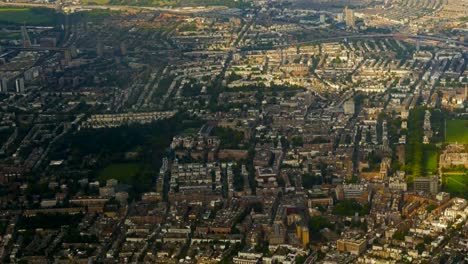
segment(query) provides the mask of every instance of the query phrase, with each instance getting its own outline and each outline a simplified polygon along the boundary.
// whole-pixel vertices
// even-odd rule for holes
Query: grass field
[[[198,128],[187,128],[189,129],[185,129],[181,134],[183,136],[193,136],[197,134],[199,130]]]
[[[188,6],[192,7],[199,6],[219,6],[236,7],[240,8],[244,6],[250,6],[244,1],[222,0],[110,0],[110,4],[119,5],[147,6],[158,6],[156,7],[171,6],[184,7]],[[94,0],[87,0],[92,1]]]
[[[0,22],[3,23],[21,24],[32,25],[53,25],[56,19],[56,12],[50,9],[36,8],[9,7],[0,7]]]
[[[98,176],[98,180],[103,181],[110,179],[115,179],[120,182],[129,184],[133,183],[142,169],[142,165],[137,163],[115,163],[117,164],[112,164],[108,166],[101,170]]]
[[[0,31],[0,39],[10,39],[8,40],[15,39],[21,39],[21,34],[16,32],[8,32]]]
[[[468,144],[468,120],[447,120],[446,124],[447,128],[446,134],[446,139],[448,143],[453,143],[457,142],[463,144]]]
[[[447,173],[443,175],[443,190],[452,194],[452,195],[466,197],[464,198],[468,198],[468,173],[462,174],[464,173]]]
[[[436,174],[438,169],[438,155],[439,157],[437,150],[428,146],[424,150],[424,155],[425,155],[423,159],[424,163],[424,170],[426,174]]]

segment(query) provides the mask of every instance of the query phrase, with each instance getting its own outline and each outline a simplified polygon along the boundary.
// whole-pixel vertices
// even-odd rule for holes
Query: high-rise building
[[[102,55],[103,57],[104,51],[104,46],[102,42],[103,41],[98,40],[100,41],[97,42],[96,51],[97,56],[101,57]]]
[[[121,55],[125,56],[127,53],[127,43],[124,41],[123,40],[120,44],[120,49]]]
[[[21,94],[25,92],[25,90],[24,79],[22,78],[18,78],[17,80],[16,78],[15,84],[16,92]]]
[[[346,23],[346,27],[349,28],[354,28],[355,26],[355,17],[354,12],[353,10],[346,7],[344,11],[345,19]]]
[[[0,93],[7,93],[8,91],[8,80],[6,78],[2,78],[0,81]]]
[[[438,178],[437,176],[434,176],[430,177],[416,177],[414,180],[414,190],[417,191],[422,191],[427,193],[436,194],[439,192],[439,183]]]
[[[69,65],[72,59],[71,51],[68,49],[64,51],[64,60],[66,65]]]
[[[309,237],[309,229],[307,227],[303,227],[302,230],[302,245],[305,249],[308,246],[310,238]]]
[[[76,46],[74,45],[72,45],[69,50],[70,50],[70,53],[72,57],[74,57],[78,56],[78,52]]]
[[[301,242],[303,247],[306,248],[310,241],[309,233],[309,229],[306,226],[302,225],[297,225],[296,228],[296,234],[298,238]]]

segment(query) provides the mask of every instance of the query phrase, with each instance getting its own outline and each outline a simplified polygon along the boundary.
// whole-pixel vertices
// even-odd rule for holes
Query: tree
[[[302,186],[307,189],[313,188],[312,187],[312,186],[322,184],[322,177],[314,176],[316,175],[307,174],[303,174],[302,177]]]
[[[396,240],[398,240],[403,241],[405,237],[407,232],[400,231],[396,231],[393,236],[392,238]]]
[[[306,258],[307,260],[306,256],[301,255],[297,255],[299,256],[296,256],[295,260],[296,264],[301,264],[305,263]]]
[[[316,234],[320,232],[320,230],[325,229],[323,228],[328,228],[332,229],[333,227],[333,226],[328,219],[320,216],[315,216],[317,217],[312,217],[309,221],[308,227],[311,234]]]
[[[369,214],[370,208],[369,204],[366,204],[363,206],[357,202],[353,200],[346,200],[340,202],[333,208],[332,213],[336,215],[349,216],[354,216],[357,212],[360,216]]]
[[[421,253],[425,250],[425,246],[424,243],[421,243],[417,244],[415,248],[418,252],[418,254],[423,254]]]
[[[428,235],[425,235],[423,238],[425,244],[428,245],[432,242],[432,237]]]
[[[429,214],[430,213],[435,209],[437,208],[437,205],[433,204],[429,204],[431,205],[426,206],[426,210]]]
[[[219,127],[215,127],[212,131],[212,135],[214,136],[218,136],[221,141],[221,148],[238,148],[238,146],[242,141],[244,138],[244,133],[230,128]]]
[[[241,173],[241,168],[237,163],[234,167],[233,165],[233,174],[234,172],[233,182],[234,190],[237,191],[242,191],[244,187],[244,178],[242,174]]]
[[[304,142],[303,138],[298,136],[296,136],[291,139],[291,140],[293,147],[302,147]]]

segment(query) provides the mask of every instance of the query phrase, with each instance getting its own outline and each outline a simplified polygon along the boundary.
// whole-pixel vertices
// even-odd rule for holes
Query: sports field
[[[56,20],[56,14],[54,10],[41,8],[34,8],[12,7],[0,7],[0,23],[24,24],[27,25],[53,25]]]
[[[446,125],[446,141],[449,143],[453,143],[468,144],[468,120],[447,120]]]
[[[445,173],[443,177],[443,190],[452,194],[452,195],[459,196],[467,198],[468,196],[468,173]]]
[[[138,174],[142,169],[142,165],[137,163],[116,163],[108,166],[101,170],[98,176],[98,180],[103,181],[110,179],[115,179],[120,182],[130,184],[134,182]]]

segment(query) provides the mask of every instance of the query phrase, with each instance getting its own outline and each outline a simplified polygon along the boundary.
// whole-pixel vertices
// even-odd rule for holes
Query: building
[[[344,113],[347,115],[354,115],[355,111],[355,104],[353,99],[349,100],[345,102],[344,101],[343,107]]]
[[[98,57],[102,57],[104,54],[104,46],[102,42],[103,41],[98,41],[97,44],[96,49],[96,53]]]
[[[18,78],[17,80],[16,78],[15,84],[16,92],[21,94],[25,92],[25,90],[24,79],[22,78]]]
[[[336,21],[339,23],[343,22],[344,20],[344,18],[343,13],[338,13],[336,17]]]
[[[342,185],[338,185],[335,190],[336,196],[338,200],[355,200],[361,203],[367,203],[370,199],[370,190],[368,185],[366,184],[346,184]]]
[[[270,233],[269,236],[269,244],[272,245],[278,245],[283,244],[285,243],[286,231],[286,230],[283,224],[281,223],[274,223]]]
[[[239,252],[238,254],[237,252],[237,257],[234,257],[232,260],[233,263],[238,264],[252,264],[261,263],[261,260],[263,255],[259,253],[253,253],[243,252]]]
[[[120,49],[121,55],[125,56],[126,54],[127,56],[127,43],[124,41],[123,40],[120,44]]]
[[[273,160],[273,152],[269,150],[262,149],[257,151],[256,152],[253,162],[254,166],[258,166],[265,167],[269,166]]]
[[[221,185],[221,174],[220,169],[216,165],[211,163],[207,164],[196,163],[180,164],[176,160],[172,165],[171,169],[172,175],[170,182],[171,192],[193,192],[210,193],[214,190],[220,191],[222,186]],[[213,182],[212,175],[212,171],[215,171],[215,176]]]
[[[99,189],[99,195],[102,197],[107,198],[111,197],[115,197],[115,189],[112,187],[102,187],[100,188]]]
[[[64,51],[64,60],[66,65],[69,65],[72,60],[72,58],[71,51],[68,49]]]
[[[173,111],[167,111],[163,112],[155,111],[153,112],[127,113],[109,114],[102,114],[92,115],[85,121],[80,125],[79,129],[84,128],[100,128],[117,127],[129,124],[139,123],[140,124],[144,124],[168,118],[173,116],[177,112]]]
[[[348,28],[354,28],[355,26],[355,18],[354,11],[346,7],[344,11],[346,26]]]
[[[445,192],[441,192],[437,194],[436,197],[437,200],[442,203],[448,201],[450,198],[450,194]]]
[[[238,264],[254,264],[261,263],[262,255],[263,254],[255,253],[239,252],[237,257],[234,257],[233,259],[233,263]]]
[[[8,80],[6,78],[2,78],[0,81],[0,93],[7,93],[8,91]]]
[[[465,152],[465,147],[461,144],[452,144],[447,146],[443,153],[440,155],[440,159],[439,163],[442,168],[454,166],[463,166],[468,169],[468,152]]]
[[[301,242],[303,247],[306,248],[309,243],[310,239],[309,234],[309,229],[305,226],[300,225],[296,226],[296,234],[298,238]]]
[[[277,171],[270,167],[264,168],[260,167],[256,167],[256,177],[255,179],[258,185],[258,186],[263,187],[272,186],[276,186],[277,182],[276,183],[277,174],[278,176]]]
[[[439,189],[439,183],[438,178],[437,176],[433,176],[431,177],[416,177],[414,180],[414,190],[417,191],[422,191],[427,193],[436,194],[438,193]]]
[[[366,249],[366,243],[367,243],[366,239],[360,238],[362,239],[349,238],[351,239],[339,239],[337,242],[337,250],[351,253],[352,254],[359,255],[365,251]]]
[[[407,183],[403,180],[396,179],[392,178],[389,182],[389,189],[394,190],[408,191],[407,190]]]
[[[412,213],[413,212],[421,205],[419,201],[413,201],[406,205],[402,208],[402,215],[406,216]]]
[[[324,24],[325,22],[326,24],[326,18],[325,14],[321,14],[320,17],[320,23]]]

